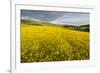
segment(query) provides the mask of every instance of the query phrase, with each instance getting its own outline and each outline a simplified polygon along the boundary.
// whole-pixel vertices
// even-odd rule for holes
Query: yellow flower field
[[[89,58],[89,32],[85,32],[81,31],[72,30],[65,28],[60,27],[46,26],[36,26],[28,25],[30,26],[26,25],[27,26],[21,25],[21,62],[24,63],[36,62],[40,62],[57,61],[67,61],[71,60],[69,61],[76,60],[88,60]]]

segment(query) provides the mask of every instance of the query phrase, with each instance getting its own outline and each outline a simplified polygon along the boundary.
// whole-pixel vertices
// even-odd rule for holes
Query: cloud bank
[[[40,21],[53,23],[63,25],[71,25],[78,26],[86,24],[89,24],[89,15],[90,17],[89,13],[77,12],[67,12],[53,11],[46,11],[32,10],[21,10],[21,19],[28,20]]]

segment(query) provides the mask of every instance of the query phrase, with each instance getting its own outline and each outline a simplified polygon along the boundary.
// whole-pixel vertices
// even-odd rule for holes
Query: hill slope
[[[57,61],[74,60],[85,60],[89,59],[89,32],[85,32],[70,30],[66,28],[57,27],[47,26],[23,26],[22,24],[21,29],[21,61],[22,63],[29,62],[42,62],[53,61]]]
[[[51,23],[38,21],[26,20],[21,20],[21,24],[28,25],[41,26],[61,26],[56,24]]]
[[[90,27],[88,23],[87,25],[76,26],[65,24],[67,25],[62,24],[64,25],[59,24],[55,24],[47,22],[36,21],[28,20],[21,20],[21,24],[27,25],[40,26],[52,26],[61,27],[73,30],[82,31],[89,32],[90,29],[88,28]]]

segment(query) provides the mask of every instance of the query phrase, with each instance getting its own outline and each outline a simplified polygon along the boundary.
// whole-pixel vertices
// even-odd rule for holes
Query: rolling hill
[[[89,51],[90,51],[89,46],[90,45],[89,42],[89,32],[83,32],[79,30],[77,30],[75,26],[69,26],[65,27],[60,25],[56,25],[49,23],[44,22],[30,21],[22,21],[21,24],[21,62],[23,63],[40,62],[57,61],[65,61],[82,60],[89,60],[90,56]],[[80,28],[86,27],[90,27],[88,26],[80,26]]]
[[[90,29],[88,28],[90,27],[89,24],[85,24],[80,26],[76,26],[65,24],[67,25],[62,24],[64,25],[50,23],[48,22],[35,21],[29,20],[21,20],[21,24],[28,25],[41,26],[57,26],[55,27],[59,26],[57,27],[63,27],[68,29],[82,31],[89,32]]]

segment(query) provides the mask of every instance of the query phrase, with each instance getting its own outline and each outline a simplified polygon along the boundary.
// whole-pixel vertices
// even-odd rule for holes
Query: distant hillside
[[[67,25],[68,24],[64,25],[56,24],[45,22],[38,21],[26,20],[21,20],[21,24],[28,25],[41,26],[56,26],[65,28],[73,30],[82,31],[89,32],[90,28],[89,30],[90,25],[88,24],[79,26]]]
[[[88,24],[86,25],[77,26],[69,25],[64,25],[64,28],[72,29],[75,30],[88,32],[90,31],[90,25]]]
[[[86,25],[82,25],[79,27],[90,27],[90,25],[88,24]]]
[[[90,25],[88,24],[86,25],[81,25],[80,28],[81,31],[85,31],[89,32],[90,30]]]
[[[51,23],[38,21],[26,20],[21,20],[21,24],[33,25],[38,26],[61,26],[56,24]]]

